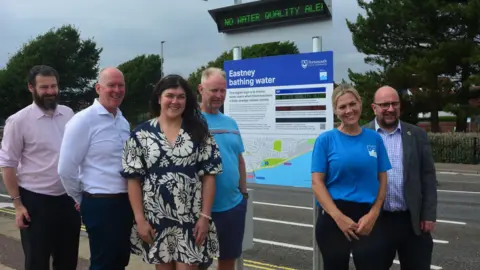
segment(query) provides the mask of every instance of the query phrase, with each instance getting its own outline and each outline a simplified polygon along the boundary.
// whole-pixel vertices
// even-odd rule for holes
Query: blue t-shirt
[[[240,173],[239,170],[239,155],[244,152],[244,147],[237,124],[233,119],[221,113],[213,114],[202,112],[207,121],[210,132],[212,133],[219,148],[222,161],[223,173],[216,176],[216,189],[214,202],[212,208],[212,212],[222,212],[231,209],[239,204],[244,199],[239,188]]]
[[[387,171],[392,168],[382,138],[374,130],[362,128],[362,133],[353,136],[343,133],[337,129],[335,129],[322,133],[316,140],[312,155],[311,172],[316,172],[325,173],[325,184],[333,200],[342,200],[361,203],[374,203],[378,194],[379,186],[378,173]]]

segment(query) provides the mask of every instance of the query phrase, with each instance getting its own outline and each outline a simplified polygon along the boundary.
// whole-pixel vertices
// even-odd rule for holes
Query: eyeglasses
[[[380,107],[381,109],[386,110],[390,108],[391,105],[394,109],[398,109],[400,106],[400,102],[396,101],[398,102],[393,102],[377,103],[373,103],[376,105]]]

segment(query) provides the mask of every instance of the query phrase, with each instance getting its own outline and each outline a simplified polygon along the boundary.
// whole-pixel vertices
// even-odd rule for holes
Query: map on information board
[[[245,147],[244,156],[247,168],[247,181],[252,183],[299,187],[311,187],[311,153],[316,139],[322,132],[333,128],[333,114],[331,104],[331,93],[333,89],[333,52],[319,52],[248,59],[225,62],[224,67],[227,77],[227,95],[224,107],[224,113],[237,121]]]

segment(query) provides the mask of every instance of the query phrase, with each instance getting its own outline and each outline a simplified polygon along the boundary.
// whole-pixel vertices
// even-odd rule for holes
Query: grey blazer
[[[424,130],[417,126],[406,123],[402,121],[400,122],[402,133],[403,154],[404,180],[404,194],[407,205],[411,215],[411,220],[414,231],[417,235],[421,235],[420,221],[436,221],[437,209],[437,185],[436,172],[434,163],[427,134]],[[374,120],[364,126],[366,128],[375,129],[375,122]]]

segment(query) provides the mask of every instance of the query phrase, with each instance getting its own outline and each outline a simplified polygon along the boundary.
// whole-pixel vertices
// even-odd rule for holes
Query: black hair
[[[185,92],[186,98],[186,102],[184,111],[182,114],[184,130],[191,135],[194,142],[199,143],[205,142],[209,134],[207,122],[202,114],[198,103],[196,97],[188,83],[184,78],[179,75],[172,74],[164,77],[157,82],[151,95],[150,106],[152,117],[156,117],[160,116],[161,107],[158,102],[158,98],[165,90],[170,89],[182,88]]]
[[[28,77],[27,79],[28,83],[34,87],[36,86],[36,77],[39,76],[43,76],[47,77],[54,76],[56,79],[58,84],[59,82],[59,76],[57,71],[53,68],[49,66],[45,65],[37,65],[33,67],[29,70]]]

